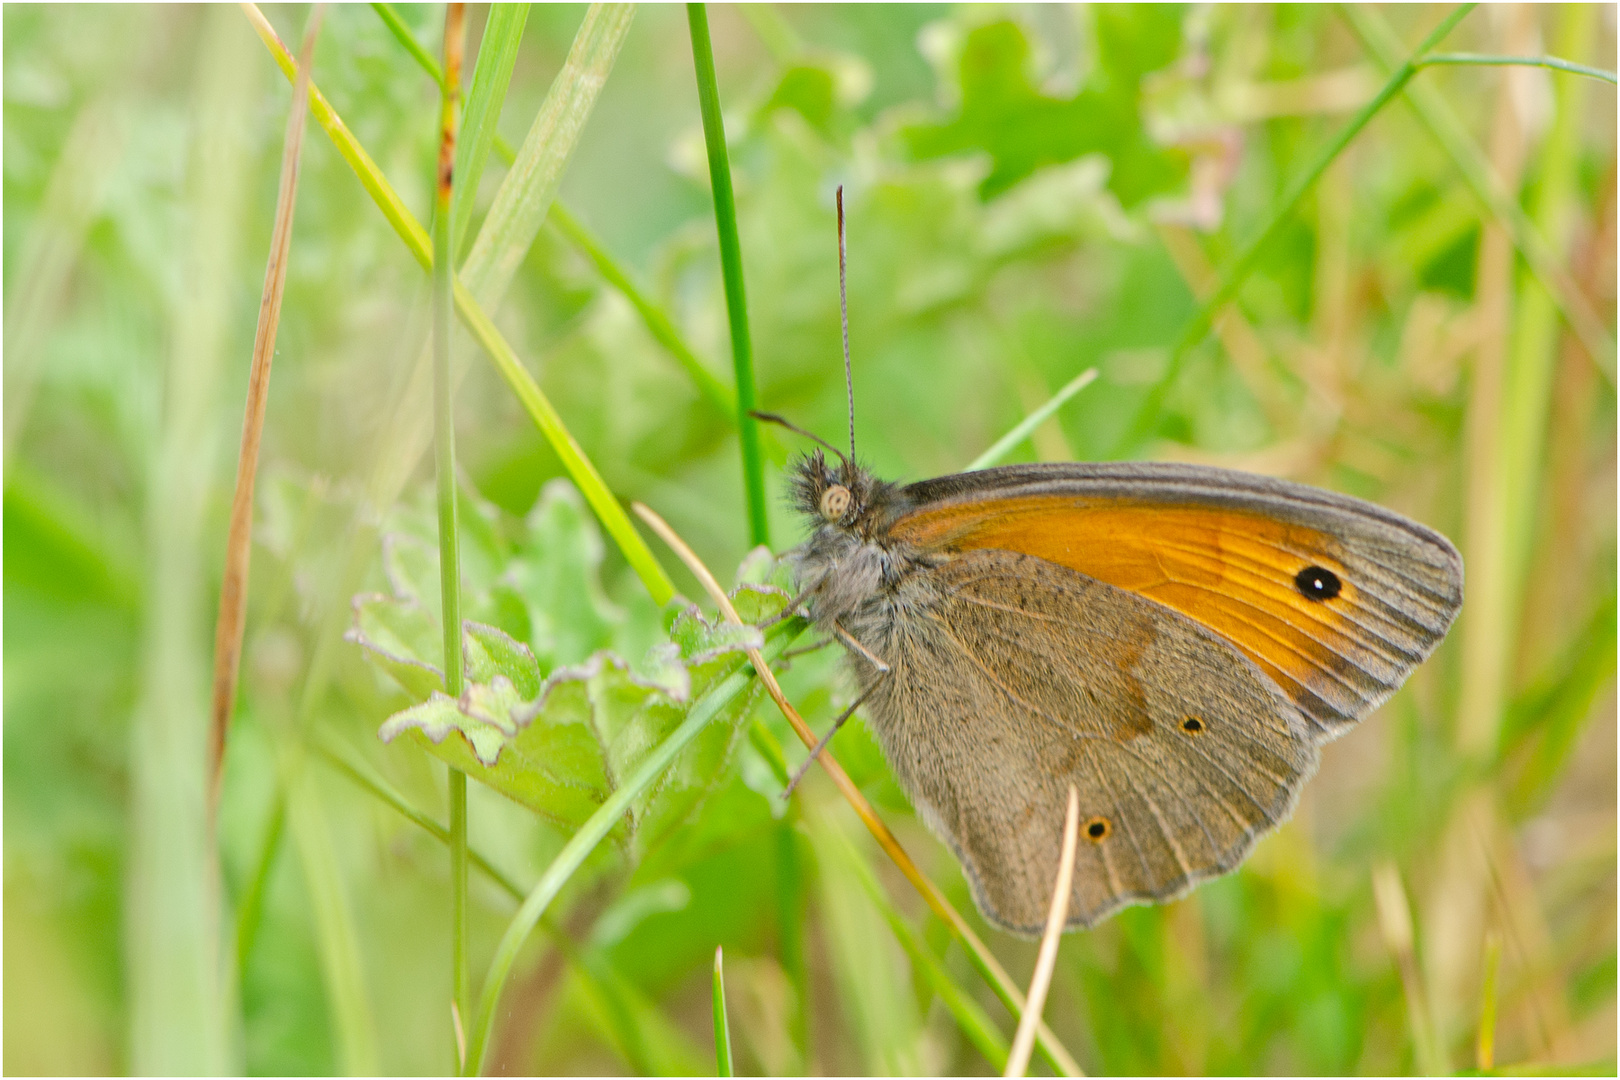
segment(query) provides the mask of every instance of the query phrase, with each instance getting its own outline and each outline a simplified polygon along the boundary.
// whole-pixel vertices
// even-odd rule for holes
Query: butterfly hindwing
[[[1235,868],[1261,834],[1285,818],[1317,759],[1314,739],[1299,712],[1257,668],[1216,634],[1139,596],[1041,559],[993,549],[958,554],[906,578],[895,600],[909,616],[851,627],[893,670],[874,685],[867,711],[888,758],[924,818],[956,850],[986,916],[1014,931],[1039,932],[1052,886],[1069,783],[1081,792],[1082,836],[1069,924],[1090,926],[1127,903],[1169,900],[1198,881]]]

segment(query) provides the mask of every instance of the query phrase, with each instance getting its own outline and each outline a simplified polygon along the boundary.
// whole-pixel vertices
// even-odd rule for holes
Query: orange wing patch
[[[1341,543],[1329,533],[1242,510],[1034,494],[921,509],[897,521],[890,535],[930,553],[1001,548],[1039,557],[1149,598],[1184,614],[1227,639],[1271,677],[1304,712],[1331,728],[1357,719],[1395,688],[1421,657],[1406,645],[1407,633],[1378,598],[1366,592],[1358,570],[1346,566]],[[1314,568],[1328,570],[1339,587],[1331,598],[1307,597],[1299,575]]]

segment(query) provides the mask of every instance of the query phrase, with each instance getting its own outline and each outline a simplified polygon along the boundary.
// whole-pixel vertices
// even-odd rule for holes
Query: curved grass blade
[[[1024,1076],[1027,1070],[1035,1036],[1035,1028],[1044,1007],[1069,906],[1079,824],[1079,803],[1076,786],[1069,784],[1063,844],[1046,927],[1042,939],[1024,1010],[1003,1075],[1010,1078]]]
[[[558,414],[462,279],[454,283],[454,296],[459,317],[481,345],[560,458],[564,466],[654,600],[660,606],[674,595],[673,583],[651,553],[593,465],[566,428]],[[404,205],[375,164],[312,81],[310,91],[311,111],[418,262],[430,270],[432,265],[431,243],[427,233]],[[244,11],[286,75],[296,77],[296,64],[260,11],[253,4],[243,4]]]
[[[746,296],[735,203],[706,12],[703,4],[687,4],[691,39],[710,174],[735,373],[737,418],[752,546],[770,545],[758,423],[752,414],[756,407],[751,340],[748,326]]]
[[[579,220],[559,203],[553,202],[548,219],[554,227],[589,259],[603,278],[623,295],[637,311],[650,333],[677,361],[692,379],[701,394],[730,419],[737,415],[736,395],[715,377],[680,336],[666,314],[649,299]]]
[[[680,753],[752,680],[754,673],[743,667],[719,682],[693,704],[681,726],[645,758],[639,767],[609,796],[559,852],[528,895],[500,941],[483,986],[466,1067],[467,1074],[477,1076],[494,1027],[501,995],[519,951],[541,916],[593,849],[605,838],[641,794],[652,786]],[[802,620],[787,620],[768,631],[765,652],[774,658],[804,630]]]
[[[253,874],[238,904],[235,926],[236,971],[239,978],[246,968],[262,919],[264,896],[282,844],[287,816],[286,795],[284,789],[278,787],[261,840]]]
[[[1531,66],[1585,76],[1607,82],[1613,85],[1617,84],[1616,73],[1551,56],[1516,56],[1464,53],[1430,54],[1419,66],[1452,65],[1497,66]]]
[[[973,471],[993,466],[1021,443],[1068,401],[1098,377],[1097,368],[1089,368],[1074,378],[1049,399],[965,467],[963,471]]]

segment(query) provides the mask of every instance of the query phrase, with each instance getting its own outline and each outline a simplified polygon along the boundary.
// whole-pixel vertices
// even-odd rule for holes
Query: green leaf
[[[403,510],[383,543],[383,568],[394,595],[365,594],[356,598],[349,639],[409,694],[413,704],[386,719],[378,733],[384,741],[413,738],[429,752],[565,829],[579,826],[683,722],[690,702],[747,663],[745,653],[765,641],[757,626],[707,621],[692,607],[675,607],[667,633],[654,626],[627,628],[631,613],[608,602],[597,578],[603,550],[595,522],[570,484],[553,481],[511,542],[509,561],[483,591],[468,591],[468,611],[490,610],[504,597],[521,606],[530,641],[496,626],[467,619],[462,637],[467,689],[459,699],[446,694],[438,658],[441,636],[436,600],[437,554],[418,535],[429,527],[425,508]],[[634,799],[623,836],[638,859],[658,846],[702,803],[729,760],[757,687],[731,701],[724,715],[695,738],[657,783]],[[742,617],[761,622],[785,608],[789,595],[773,585],[744,584],[734,596]],[[652,640],[634,663],[603,645]],[[782,569],[755,556],[748,571],[761,579],[782,575]],[[637,622],[657,619],[656,609],[636,608]]]
[[[438,618],[415,599],[405,599],[378,594],[362,594],[353,600],[355,624],[345,633],[345,640],[360,645],[371,659],[399,684],[414,699],[423,699],[444,687],[442,667],[428,660],[440,638]]]
[[[1127,209],[1178,186],[1187,172],[1187,157],[1182,151],[1157,145],[1144,128],[1139,105],[1142,76],[1174,61],[1180,46],[1182,11],[1176,6],[1134,5],[1127,8],[1097,8],[1095,15],[1097,66],[1084,88],[1072,98],[1047,96],[1031,80],[1031,49],[1022,27],[1008,19],[975,27],[966,34],[957,69],[961,103],[956,115],[942,122],[914,124],[901,132],[912,157],[923,160],[977,151],[988,153],[993,165],[979,188],[982,199],[990,200],[1041,168],[1099,152],[1113,165],[1107,185]]]
[[[562,664],[578,663],[613,641],[615,627],[624,620],[626,614],[607,599],[598,579],[605,548],[577,489],[561,477],[548,483],[525,523],[525,534],[500,580],[510,586],[525,608],[530,626],[530,644],[545,671]]]
[[[539,663],[529,648],[499,629],[469,620],[464,623],[463,650],[465,669],[468,680],[474,682],[489,682],[497,678],[503,678],[512,685],[521,700],[533,700],[540,692],[542,678]]]

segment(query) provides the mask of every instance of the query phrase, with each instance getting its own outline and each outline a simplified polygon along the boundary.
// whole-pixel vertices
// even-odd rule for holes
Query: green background
[[[1489,940],[1500,943],[1495,1062],[1506,1067],[1615,1069],[1615,391],[1420,116],[1398,98],[1373,119],[1287,218],[1214,333],[1187,354],[1142,439],[1129,432],[1200,300],[1327,142],[1386,78],[1341,11],[1326,7],[913,6],[711,8],[710,17],[737,199],[760,403],[837,443],[846,438],[832,191],[846,185],[856,431],[862,459],[890,480],[954,472],[1086,367],[1101,377],[1014,452],[1012,461],[1153,457],[1249,468],[1371,498],[1446,532],[1469,561],[1469,603],[1449,640],[1390,703],[1329,749],[1295,816],[1236,872],[1167,907],[1132,909],[1063,943],[1046,1018],[1090,1073],[1381,1073],[1474,1068]],[[353,591],[398,589],[401,537],[432,545],[432,464],[389,456],[430,421],[399,404],[429,329],[428,281],[317,125],[309,124],[261,463],[243,675],[221,806],[216,880],[195,787],[231,485],[290,90],[237,8],[4,8],[5,539],[5,1070],[11,1073],[168,1071],[217,1030],[226,1071],[440,1073],[454,1068],[446,851],[318,753],[334,740],[442,821],[445,768],[411,742],[379,743],[377,726],[411,700],[342,636]],[[1010,1036],[1011,1024],[960,951],[818,773],[785,809],[758,743],[738,736],[662,848],[610,842],[575,877],[514,971],[488,1065],[518,1073],[712,1070],[709,968],[724,945],[733,1044],[743,1073],[988,1073],[861,883],[867,871],[956,984]],[[661,512],[727,584],[749,549],[736,432],[562,233],[543,229],[495,318],[615,494]],[[574,152],[558,196],[669,315],[702,361],[729,387],[729,342],[685,11],[640,9]],[[561,464],[466,334],[457,334],[469,370],[455,404],[464,501],[469,596],[504,574],[522,576],[520,623],[546,671],[610,646],[635,660],[664,629],[640,584],[565,487]],[[1615,306],[1615,94],[1612,84],[1542,70],[1454,66],[1418,74],[1520,205],[1612,338]],[[313,77],[420,221],[430,218],[439,92],[368,6],[327,11]],[[1616,65],[1613,7],[1475,10],[1441,47]],[[833,743],[841,762],[1022,985],[1035,947],[980,924],[954,861],[915,819],[858,719]],[[472,844],[526,889],[571,831],[472,784]],[[517,147],[565,58],[583,7],[533,8],[499,129]],[[830,649],[795,660],[783,684],[818,730],[849,697]],[[470,951],[478,980],[515,905],[475,872]],[[767,435],[771,540],[780,552],[802,535],[781,495],[781,433]],[[226,990],[190,1003],[163,975],[212,955]],[[1410,50],[1447,10],[1414,6],[1379,13]],[[429,54],[441,54],[442,7],[400,9]],[[400,499],[368,509],[369,485],[391,466],[410,471]],[[284,41],[298,41],[305,8],[266,9]],[[491,158],[469,234],[504,178]],[[803,758],[767,700],[752,715]],[[702,592],[654,541],[682,594]],[[469,68],[487,9],[470,8]]]

